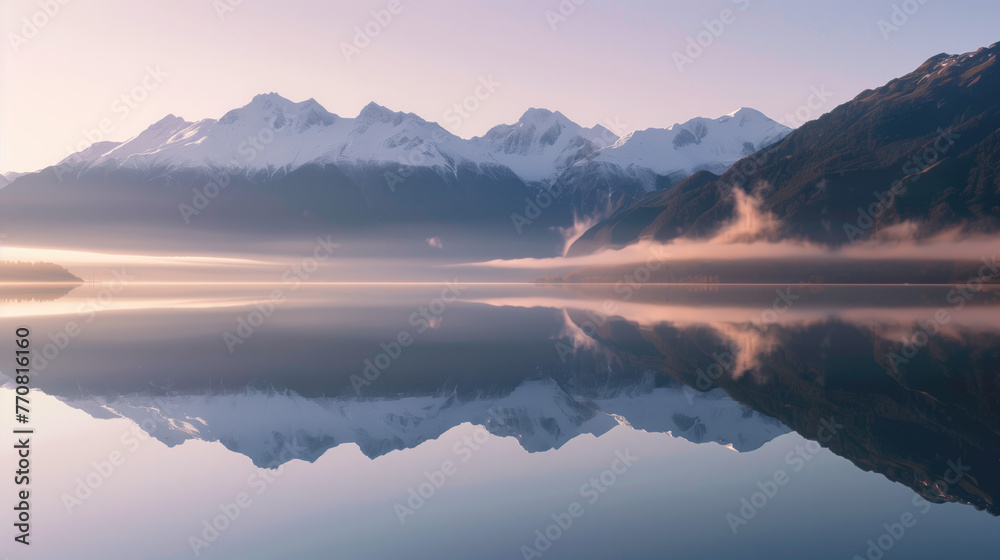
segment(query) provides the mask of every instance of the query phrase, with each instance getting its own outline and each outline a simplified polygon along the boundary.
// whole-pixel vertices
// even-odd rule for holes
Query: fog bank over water
[[[770,212],[763,209],[762,192],[769,188],[765,184],[749,193],[736,188],[732,192],[736,213],[733,219],[722,225],[712,237],[705,239],[680,238],[669,242],[659,242],[648,238],[622,248],[605,250],[589,255],[568,257],[569,247],[584,234],[581,230],[590,222],[578,220],[575,227],[562,231],[568,244],[560,257],[541,258],[499,259],[476,264],[495,269],[555,270],[577,268],[597,268],[641,265],[648,262],[782,260],[791,262],[806,259],[821,261],[979,261],[984,259],[995,268],[995,256],[1000,250],[1000,241],[995,236],[965,235],[959,227],[928,238],[916,239],[919,225],[909,222],[879,230],[874,239],[834,248],[807,241],[782,237],[782,223]]]
[[[996,258],[1000,244],[997,237],[966,235],[956,228],[927,239],[915,239],[916,224],[906,223],[880,230],[875,239],[835,248],[784,236],[781,222],[762,207],[761,187],[750,193],[732,191],[737,215],[708,239],[681,238],[666,243],[648,239],[620,248],[604,250],[590,255],[567,256],[574,241],[580,238],[595,220],[578,217],[572,227],[551,231],[553,244],[525,237],[523,243],[468,231],[444,228],[403,236],[390,230],[290,237],[249,239],[208,236],[201,243],[172,246],[166,241],[150,241],[130,250],[118,245],[103,248],[3,247],[3,259],[59,263],[86,280],[100,280],[116,269],[126,268],[142,282],[436,282],[457,277],[469,282],[532,282],[541,276],[586,270],[601,281],[618,281],[627,272],[616,268],[648,266],[651,270],[680,269],[679,263],[719,263],[709,272],[682,273],[697,278],[725,277],[724,282],[768,282],[753,272],[755,261],[764,267],[799,266],[800,272],[788,275],[788,282],[858,281],[860,270],[891,271],[905,261],[911,265],[907,270],[860,281],[880,283],[904,282],[931,283],[977,277],[992,281],[1000,276],[1000,265]],[[925,275],[921,263],[959,263],[963,265]],[[653,277],[652,282],[677,282],[674,277]]]

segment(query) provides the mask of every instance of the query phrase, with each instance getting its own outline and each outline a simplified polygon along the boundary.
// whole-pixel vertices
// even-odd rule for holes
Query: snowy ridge
[[[19,177],[27,173],[9,172],[4,174],[0,172],[0,188],[2,188],[9,184]]]
[[[758,111],[746,107],[716,119],[696,118],[681,124],[676,124],[666,129],[649,129],[628,134],[614,145],[594,156],[591,161],[611,164],[626,169],[634,167],[648,169],[662,176],[691,175],[698,171],[705,170],[720,174],[737,161],[787,136],[792,130],[770,119]]]
[[[374,165],[399,168],[404,166],[430,168],[445,176],[453,174],[459,165],[470,163],[481,168],[506,167],[527,184],[550,183],[566,171],[587,161],[604,163],[633,175],[692,173],[703,168],[719,172],[746,155],[783,137],[790,130],[754,110],[744,109],[717,119],[696,119],[664,129],[648,129],[620,138],[604,127],[583,128],[558,112],[530,108],[515,125],[498,125],[482,136],[465,140],[412,113],[395,112],[372,102],[356,118],[343,118],[329,112],[313,99],[295,103],[274,93],[258,95],[246,106],[230,111],[220,118],[190,122],[170,114],[127,142],[101,142],[66,158],[59,164],[79,170],[107,166],[144,171],[189,168],[224,168],[249,174],[289,172],[303,166],[333,164],[350,169]]]
[[[532,108],[527,111],[515,125],[498,125],[481,137],[474,138],[472,142],[494,158],[498,162],[510,168],[526,182],[549,182],[571,165],[617,142],[620,138],[600,125],[588,129],[576,124],[558,112]]]
[[[526,381],[509,394],[463,401],[454,395],[418,396],[371,400],[339,398],[309,399],[296,394],[249,389],[239,394],[156,397],[129,395],[107,400],[64,399],[68,404],[99,418],[124,418],[132,420],[158,440],[171,447],[190,439],[220,442],[230,450],[249,456],[257,466],[273,468],[293,458],[313,462],[330,448],[347,443],[355,443],[371,459],[395,450],[410,448],[437,437],[464,422],[483,426],[496,436],[516,438],[524,449],[532,453],[558,448],[582,433],[600,435],[620,424],[652,432],[667,432],[696,443],[713,442],[747,452],[788,431],[782,424],[743,407],[720,392],[701,393],[673,388],[654,388],[651,374],[643,383],[589,399],[571,396],[551,379]]]
[[[451,167],[456,162],[469,158],[461,139],[411,114],[395,113],[371,103],[354,119],[341,118],[327,111],[313,99],[295,104],[273,93],[257,96],[246,106],[229,112],[218,120],[208,119],[191,124],[171,114],[136,137],[90,159],[90,165],[111,164],[134,169],[167,168],[234,167],[248,172],[263,171],[291,171],[306,164],[383,162],[405,163],[412,160],[428,167]]]

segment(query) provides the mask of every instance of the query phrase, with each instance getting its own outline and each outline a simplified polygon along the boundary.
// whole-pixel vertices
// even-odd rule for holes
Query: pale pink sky
[[[348,63],[340,45],[353,40],[356,28],[372,20],[371,10],[385,10],[391,0],[332,2],[313,0],[127,0],[67,1],[54,16],[44,17],[38,0],[4,0],[0,24],[5,37],[0,102],[0,171],[31,171],[55,163],[109,118],[108,139],[125,140],[171,112],[190,120],[219,117],[259,93],[274,91],[297,102],[312,97],[336,114],[354,117],[370,100],[438,122],[464,138],[480,134],[496,123],[513,122],[530,106],[558,110],[584,126],[618,121],[626,130],[669,126],[696,116],[717,117],[743,106],[754,107],[781,121],[808,101],[812,87],[833,93],[812,117],[910,70],[937,52],[966,52],[995,42],[1000,5],[987,0],[928,2],[896,29],[884,35],[877,22],[892,18],[894,1],[852,0],[803,2],[792,0],[585,0],[553,29],[545,14],[575,0],[399,0],[402,10]],[[711,44],[681,72],[672,57],[727,8],[734,14]],[[446,110],[475,92],[481,76],[503,84],[461,125],[446,121]],[[165,73],[157,87],[127,112],[115,101],[141,84],[150,66]],[[22,18],[46,21],[31,38]],[[239,3],[221,18],[214,6]]]

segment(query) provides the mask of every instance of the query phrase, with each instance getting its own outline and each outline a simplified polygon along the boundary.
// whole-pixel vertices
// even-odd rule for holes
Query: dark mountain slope
[[[958,56],[936,55],[913,72],[878,89],[866,91],[817,120],[803,126],[777,144],[740,161],[719,178],[703,173],[690,177],[665,193],[656,193],[620,211],[586,233],[573,247],[570,254],[582,254],[608,246],[620,246],[644,237],[667,240],[682,236],[705,237],[733,217],[735,207],[731,189],[755,190],[762,198],[762,208],[774,214],[784,225],[784,236],[798,237],[833,246],[869,238],[891,226],[907,222],[918,223],[918,236],[925,237],[958,226],[969,232],[995,232],[1000,230],[1000,66],[997,59],[1000,43],[976,52]],[[869,213],[877,213],[876,219],[868,220]]]

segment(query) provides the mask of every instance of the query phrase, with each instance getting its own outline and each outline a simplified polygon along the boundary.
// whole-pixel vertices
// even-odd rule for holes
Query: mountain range
[[[531,108],[515,123],[496,126],[480,137],[464,139],[421,117],[369,103],[356,118],[339,117],[312,100],[296,103],[273,93],[255,96],[250,103],[218,118],[191,122],[170,114],[127,142],[100,142],[34,174],[7,174],[0,196],[0,224],[10,237],[7,243],[25,245],[65,244],[68,230],[78,245],[212,251],[219,239],[254,244],[321,232],[385,239],[386,250],[408,255],[429,245],[449,254],[488,257],[578,255],[628,245],[642,239],[708,238],[733,222],[749,201],[772,227],[750,237],[805,241],[829,247],[870,240],[996,233],[1000,226],[1000,71],[998,43],[968,54],[934,56],[914,71],[853,99],[793,131],[747,107],[715,119],[698,118],[666,128],[630,132],[578,125],[559,112]]]
[[[246,174],[272,176],[290,173],[305,166],[340,165],[349,173],[371,166],[393,165],[431,169],[445,177],[456,175],[459,166],[467,164],[486,169],[504,167],[528,185],[549,184],[573,166],[592,161],[622,173],[628,170],[682,178],[704,169],[722,172],[737,160],[786,136],[791,130],[754,110],[745,108],[716,119],[698,118],[664,129],[650,129],[619,136],[601,125],[585,129],[558,112],[531,108],[516,123],[495,126],[482,136],[465,140],[412,113],[395,112],[372,102],[355,118],[343,118],[329,112],[313,99],[296,103],[272,93],[255,96],[248,105],[226,113],[222,118],[190,122],[170,114],[126,142],[99,142],[59,162],[58,167],[77,175],[95,169],[123,168],[145,172],[208,168]]]
[[[485,232],[481,237],[506,239],[524,249],[538,239],[545,254],[564,242],[556,229],[572,224],[575,216],[607,212],[609,199],[616,208],[704,169],[719,172],[744,156],[781,139],[790,129],[749,108],[714,119],[699,118],[664,129],[650,129],[620,136],[600,125],[585,129],[558,112],[531,108],[514,124],[498,125],[479,138],[463,139],[414,114],[391,111],[372,102],[353,119],[332,114],[313,99],[296,103],[273,93],[255,96],[249,103],[218,118],[191,122],[170,114],[127,142],[98,142],[49,168],[16,177],[0,192],[0,221],[20,245],[57,239],[56,226],[76,227],[78,241],[90,237],[103,247],[128,240],[169,238],[183,245],[205,247],[208,233],[273,237],[320,230],[395,227],[421,242],[446,227]],[[558,182],[565,193],[525,232],[516,228],[512,218]],[[201,233],[184,242],[185,232]]]
[[[139,394],[61,398],[68,404],[98,418],[127,418],[142,426],[150,435],[172,448],[189,440],[218,441],[232,451],[248,455],[257,466],[273,469],[293,459],[315,461],[330,448],[355,443],[366,456],[373,459],[395,450],[415,448],[466,422],[483,426],[495,436],[515,438],[528,453],[557,449],[583,433],[598,436],[619,425],[651,432],[669,433],[696,443],[717,443],[742,452],[751,451],[790,431],[778,422],[737,404],[720,392],[691,394],[678,387],[656,387],[651,373],[634,385],[606,390],[601,394],[588,397],[569,393],[552,379],[526,380],[512,390],[470,398],[453,392],[360,400],[352,398],[310,398],[288,391],[252,387],[228,394],[195,394],[160,396]]]

